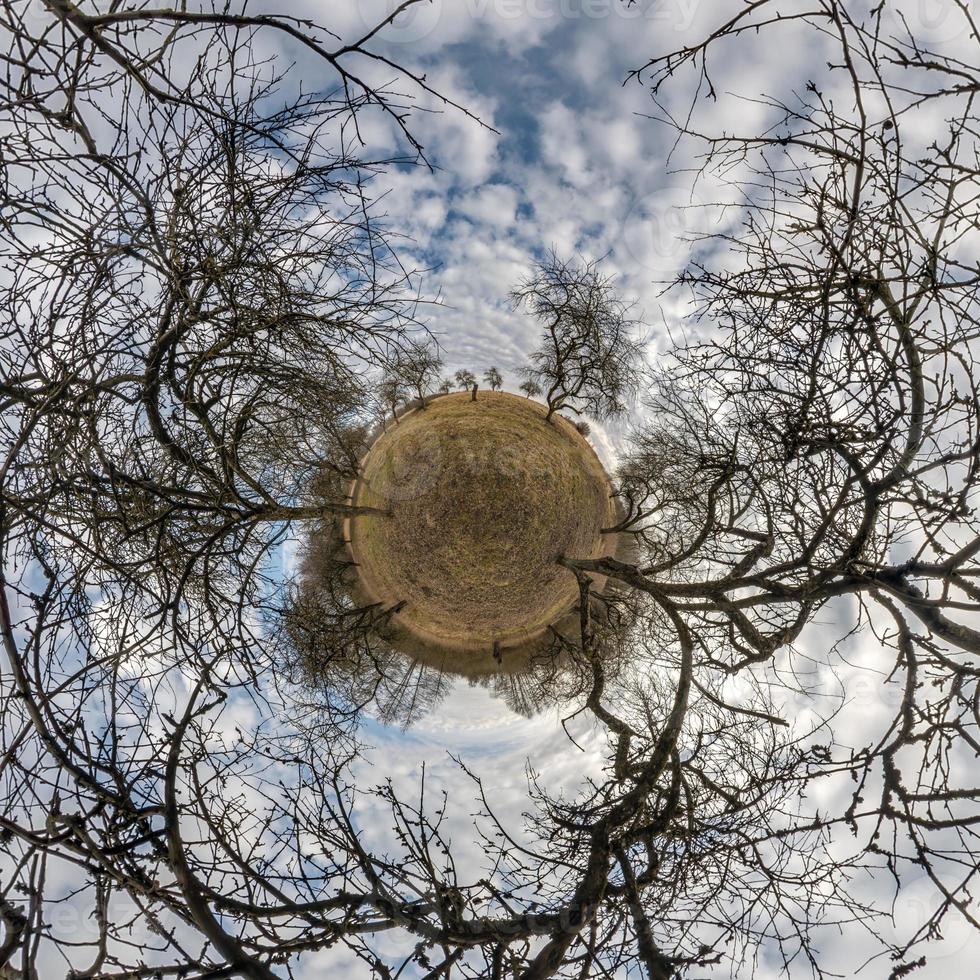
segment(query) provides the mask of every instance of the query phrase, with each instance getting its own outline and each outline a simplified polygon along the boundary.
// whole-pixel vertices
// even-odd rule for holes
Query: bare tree
[[[535,380],[528,378],[519,384],[519,389],[525,394],[528,399],[538,397],[542,394],[542,388]]]
[[[466,369],[461,369],[456,371],[454,376],[457,387],[464,390],[471,389],[477,382],[476,376],[473,372]]]
[[[485,371],[483,379],[487,386],[493,391],[498,391],[502,387],[503,379],[501,374],[496,367],[490,367]]]
[[[4,550],[0,619],[3,646],[0,870],[1,970],[14,976],[50,975],[55,961],[75,975],[275,976],[274,965],[311,946],[285,931],[263,940],[259,920],[305,898],[287,898],[246,838],[259,833],[245,770],[263,751],[265,736],[246,732],[227,756],[221,708],[244,698],[272,713],[277,677],[262,638],[262,616],[279,583],[267,573],[293,522],[375,511],[350,505],[345,484],[355,470],[370,408],[362,366],[383,366],[414,325],[418,283],[394,258],[364,188],[385,163],[362,153],[356,117],[368,107],[394,125],[412,158],[422,150],[409,131],[406,99],[360,80],[367,60],[428,91],[426,84],[370,50],[374,30],[346,44],[318,26],[271,12],[116,4],[102,13],[68,3],[12,1],[0,10],[4,171],[2,388],[3,463],[0,527]],[[256,53],[255,37],[271,33],[308,47],[335,80],[308,96],[285,84],[281,66]],[[299,744],[273,738],[267,747],[285,764],[298,764]],[[51,926],[62,909],[93,930]],[[335,765],[351,741],[331,741]]]
[[[636,334],[638,323],[629,316],[631,308],[614,294],[611,278],[600,275],[596,262],[576,263],[560,259],[553,250],[511,293],[515,308],[526,310],[543,328],[543,345],[531,355],[532,366],[522,370],[527,379],[541,386],[545,393],[549,420],[556,411],[567,409],[577,414],[586,413],[600,419],[622,414],[638,383],[637,361],[641,347]]]
[[[509,870],[500,881],[462,876],[451,859],[438,867],[427,855],[452,852],[441,822],[448,802],[441,797],[434,812],[384,786],[375,794],[390,810],[398,843],[397,857],[365,849],[348,816],[357,798],[335,795],[330,804],[341,814],[339,847],[356,858],[356,875],[372,883],[370,915],[376,929],[393,922],[419,936],[422,949],[392,964],[367,943],[358,950],[375,969],[433,968],[430,949],[465,976],[483,977],[504,965],[518,977],[603,972],[618,963],[639,962],[653,977],[668,977],[685,966],[712,962],[717,957],[710,948],[665,952],[650,923],[667,936],[684,935],[704,919],[715,921],[751,882],[757,893],[742,928],[781,928],[781,903],[807,901],[818,884],[827,903],[847,901],[839,886],[846,873],[816,846],[816,834],[802,847],[788,845],[770,859],[762,847],[795,812],[786,802],[787,788],[809,763],[805,754],[776,733],[784,723],[767,712],[761,699],[734,707],[724,703],[708,670],[697,680],[692,646],[674,647],[669,619],[659,616],[645,597],[627,592],[595,595],[588,575],[580,574],[579,625],[570,635],[555,633],[552,650],[538,662],[543,672],[530,683],[544,704],[564,697],[592,716],[611,741],[608,777],[572,799],[551,799],[532,783],[534,809],[519,840],[513,822],[498,812],[478,776],[472,774],[478,799],[477,830],[482,847]],[[621,663],[638,661],[643,681],[610,688]],[[299,606],[289,612],[314,629],[328,616]],[[336,649],[336,639],[322,633],[310,649],[314,659]],[[346,689],[343,679],[326,674],[327,683]]]
[[[954,54],[935,49],[898,20],[889,26],[881,4],[859,17],[853,5],[828,0],[793,10],[767,2],[746,5],[702,41],[653,60],[640,73],[658,96],[688,69],[706,95],[714,96],[712,65],[758,34],[771,51],[789,25],[827,46],[828,75],[798,86],[799,97],[767,97],[765,128],[737,136],[699,128],[697,110],[665,113],[703,155],[703,174],[733,184],[741,222],[703,239],[703,255],[678,280],[709,339],[674,351],[647,391],[649,422],[636,437],[619,477],[626,514],[619,527],[634,537],[641,557],[635,562],[569,560],[578,573],[603,572],[647,594],[698,651],[693,669],[733,677],[771,677],[774,704],[802,705],[821,716],[814,733],[799,745],[806,762],[794,782],[806,807],[780,831],[783,842],[826,833],[850,867],[864,866],[881,888],[866,914],[886,916],[895,890],[919,880],[936,889],[930,916],[897,941],[867,919],[899,978],[923,966],[946,917],[964,915],[973,928],[979,789],[963,761],[978,738],[976,654],[980,528],[968,502],[977,495],[980,405],[975,352],[979,276],[968,238],[978,186],[975,92],[979,79],[976,26],[966,5],[957,5],[964,43]],[[813,674],[840,667],[846,654],[836,643],[814,639],[813,622],[843,617],[843,642],[870,632],[867,663],[882,694],[857,725],[822,710]],[[826,968],[802,915],[790,933],[767,938],[785,965],[803,954],[817,976]],[[829,810],[809,797],[818,778],[839,789]],[[797,644],[809,626],[806,654]]]
[[[274,644],[280,655],[280,666],[293,680],[297,704],[313,708],[323,726],[327,720],[333,729],[342,731],[355,724],[360,713],[367,711],[386,723],[406,727],[438,705],[448,692],[449,680],[442,671],[430,668],[397,651],[389,642],[392,618],[405,604],[398,602],[388,606],[360,598],[354,564],[350,561],[341,523],[333,519],[312,527],[306,541],[302,572],[277,617]]]
[[[405,389],[402,381],[397,377],[387,373],[377,385],[376,395],[378,403],[377,409],[383,425],[389,413],[396,424],[398,423],[398,409],[405,399]]]
[[[366,87],[347,65],[372,58],[370,33],[351,46],[279,15],[116,5],[99,15],[53,0],[40,11],[11,1],[0,12],[10,42],[4,62],[4,288],[2,508],[0,827],[0,967],[10,975],[47,976],[55,959],[76,976],[287,976],[300,956],[341,943],[379,976],[552,977],[699,975],[714,964],[749,974],[764,955],[823,974],[818,930],[856,922],[878,937],[896,978],[911,973],[948,913],[973,919],[978,789],[971,778],[977,732],[977,479],[980,402],[973,361],[978,277],[968,246],[978,181],[974,103],[980,70],[883,30],[880,13],[856,22],[843,4],[822,0],[791,16],[768,1],[747,5],[706,39],[646,66],[655,92],[691,66],[710,94],[710,52],[791,25],[832,44],[844,95],[801,86],[799,101],[770,100],[776,122],[740,139],[681,128],[744,193],[743,226],[723,231],[681,280],[698,316],[723,332],[674,353],[646,385],[649,420],[634,436],[617,479],[624,512],[617,529],[634,543],[636,559],[561,557],[579,585],[577,630],[552,642],[569,664],[568,714],[588,718],[608,757],[602,775],[556,797],[531,778],[526,819],[496,812],[492,789],[471,772],[483,868],[463,867],[446,816],[451,805],[470,818],[472,801],[402,797],[390,781],[371,788],[355,779],[359,717],[378,689],[398,720],[443,691],[396,658],[384,635],[394,610],[355,599],[328,576],[306,594],[282,579],[279,549],[299,521],[343,569],[342,517],[357,514],[346,493],[369,429],[373,384],[413,332],[418,291],[393,257],[352,170],[373,174],[384,162],[357,159],[356,117],[367,107],[407,127],[403,97]],[[551,369],[547,401],[602,416],[621,409],[634,381],[630,319],[597,270],[553,261],[528,282],[520,301],[542,317],[547,337],[528,381]],[[875,671],[899,693],[886,721],[835,736],[836,703],[800,731],[787,710],[807,696],[815,652],[797,648],[804,629],[843,601],[849,629],[872,630]],[[280,76],[249,44],[256,31],[279,31],[314,50],[337,79],[339,95],[276,101]],[[922,873],[938,889],[934,915],[916,933],[893,942],[878,927],[888,909],[851,887],[859,873],[900,884]],[[906,152],[925,131],[920,114],[940,105],[949,123],[930,152]],[[358,817],[368,798],[388,811],[392,836],[364,835]],[[849,790],[844,804],[828,811],[816,781]],[[839,667],[843,650],[831,645],[815,668]],[[595,573],[615,584],[596,595]]]
[[[393,378],[402,384],[417,400],[420,408],[426,408],[426,399],[436,386],[443,363],[436,344],[432,337],[421,340],[410,338],[397,346],[395,351],[391,371]]]

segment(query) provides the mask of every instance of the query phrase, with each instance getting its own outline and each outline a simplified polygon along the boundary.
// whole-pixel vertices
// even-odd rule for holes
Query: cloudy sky
[[[425,76],[429,84],[478,116],[484,126],[457,110],[420,97],[411,125],[432,165],[397,168],[378,179],[378,208],[393,230],[408,236],[401,250],[405,262],[426,269],[425,293],[440,300],[424,314],[442,344],[447,369],[499,367],[509,388],[537,340],[533,328],[507,305],[507,292],[545,249],[600,260],[644,319],[652,357],[694,330],[679,299],[660,296],[660,286],[690,258],[687,236],[729,220],[710,204],[725,200],[726,188],[692,180],[696,146],[675,146],[671,129],[649,116],[659,113],[643,83],[627,76],[651,58],[695,39],[736,5],[719,0],[454,0],[433,0],[416,6],[375,38],[375,49]],[[570,788],[600,765],[602,745],[593,732],[577,729],[578,748],[565,737],[555,710],[525,719],[485,690],[460,681],[439,707],[406,732],[369,722],[363,734],[374,747],[359,770],[365,786],[391,776],[404,799],[415,796],[424,764],[431,787],[452,793],[459,864],[479,876],[480,850],[469,839],[472,788],[450,757],[457,754],[482,776],[505,821],[517,832],[527,803],[525,767],[532,765],[549,789]],[[787,96],[821,72],[825,59],[816,38],[787,29],[759,44],[732,47],[712,71],[720,99],[702,106],[698,118],[707,129],[758,132],[769,112],[757,99],[765,92]],[[837,726],[845,739],[883,719],[895,703],[882,698],[873,642],[855,640],[841,649],[847,659],[833,670],[825,666],[833,640],[852,620],[854,609],[828,610],[799,641],[815,665],[815,685],[826,699],[846,706]],[[329,25],[345,39],[357,39],[395,7],[391,0],[289,0],[288,13]],[[951,918],[943,940],[929,951],[930,965],[915,977],[948,979],[975,976],[980,946],[964,922]],[[901,7],[916,32],[942,45],[957,43],[954,0],[910,0]],[[925,920],[937,901],[923,882],[911,882],[894,903],[897,926],[905,934]],[[825,962],[843,976],[853,976],[869,948],[860,933],[827,936]],[[302,977],[366,976],[366,967],[337,950],[303,958]],[[389,126],[364,120],[369,155],[399,152]],[[307,86],[315,86],[324,69],[307,51],[285,49]],[[680,79],[667,98],[666,111],[684,114],[694,93],[691,80]],[[606,462],[612,465],[621,433],[594,428],[593,441]],[[814,704],[803,699],[781,706],[799,727],[813,723]],[[360,813],[368,840],[390,826],[380,814]],[[410,82],[365,64],[371,77],[412,93]],[[891,965],[877,960],[857,975],[885,979]],[[759,976],[776,977],[775,965],[762,962]],[[725,964],[712,977],[731,972]]]
[[[415,116],[412,125],[434,168],[405,168],[385,176],[382,208],[393,228],[411,237],[402,252],[426,269],[427,292],[441,300],[428,317],[443,346],[448,369],[499,366],[511,388],[517,383],[514,372],[537,342],[529,324],[507,307],[507,292],[536,256],[552,245],[562,253],[600,259],[625,296],[635,299],[651,340],[652,356],[692,330],[678,299],[661,297],[659,282],[675,274],[691,255],[685,236],[725,218],[708,205],[725,199],[725,188],[693,181],[696,147],[675,144],[669,128],[649,117],[658,113],[643,83],[627,77],[650,58],[696,38],[733,6],[702,0],[642,0],[628,6],[618,0],[431,0],[381,33],[379,51],[425,75],[429,83],[479,116],[485,126],[432,102],[437,114]],[[410,797],[424,762],[429,779],[453,792],[465,816],[467,789],[448,753],[458,753],[479,771],[516,826],[525,803],[525,765],[528,758],[554,788],[571,784],[599,763],[598,746],[586,736],[579,752],[564,739],[554,711],[529,719],[517,716],[484,690],[460,682],[437,711],[405,733],[370,725],[375,760]],[[823,70],[824,57],[816,38],[786,30],[759,44],[728,49],[726,58],[712,66],[719,101],[701,105],[698,117],[706,128],[758,132],[770,111],[756,100],[766,92],[788,97]],[[848,663],[820,676],[825,695],[846,703],[841,731],[871,725],[893,706],[881,699],[873,647],[864,642],[844,647]],[[923,978],[973,976],[980,949],[965,923],[951,920],[944,940],[932,951]],[[319,0],[295,5],[348,38],[356,37],[394,7],[389,1],[325,4]],[[900,7],[912,27],[935,44],[956,44],[958,28],[950,0],[914,0]],[[855,931],[829,937],[824,949],[827,965],[847,977],[865,962],[865,939]],[[924,882],[912,882],[894,903],[897,928],[920,925],[936,903]],[[837,621],[831,611],[802,638],[801,648],[819,664],[855,610],[839,608]],[[333,952],[305,961],[305,977],[325,976],[347,964],[343,954]],[[684,113],[693,95],[692,80],[680,80],[668,95],[667,111]],[[614,459],[619,433],[597,430],[593,440],[608,463]],[[813,704],[787,704],[787,715],[805,726],[813,717]],[[367,129],[372,148],[395,149],[387,128]],[[877,959],[858,975],[885,978],[892,966]],[[762,962],[760,975],[776,976],[776,965]]]
[[[656,342],[667,310],[655,282],[669,277],[683,263],[687,249],[682,237],[698,218],[682,205],[699,202],[688,173],[679,172],[691,162],[683,147],[667,165],[673,138],[666,127],[642,116],[655,110],[644,84],[625,81],[630,70],[693,35],[712,19],[711,5],[693,0],[646,0],[629,7],[615,0],[434,0],[414,7],[382,33],[382,51],[401,63],[424,72],[430,84],[477,115],[486,127],[436,103],[437,115],[416,114],[411,124],[434,169],[408,168],[386,176],[383,209],[393,227],[414,239],[402,252],[432,271],[425,278],[428,295],[439,295],[443,307],[432,310],[428,321],[439,333],[449,369],[497,364],[510,381],[536,340],[527,323],[508,309],[506,295],[534,257],[553,245],[563,254],[600,258],[626,297],[635,298]],[[345,38],[362,31],[393,5],[379,0],[337,12]],[[783,66],[729,64],[725,73],[751,75],[753,91]],[[392,149],[387,126],[367,130],[373,149]]]

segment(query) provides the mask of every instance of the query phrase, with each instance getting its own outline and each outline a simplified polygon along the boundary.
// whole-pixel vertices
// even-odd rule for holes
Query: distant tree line
[[[548,409],[546,418],[549,422],[557,411],[570,411],[578,415],[587,414],[600,420],[622,415],[637,393],[640,377],[638,362],[643,345],[639,321],[630,317],[632,307],[616,295],[610,277],[602,275],[595,261],[578,262],[562,259],[552,250],[510,294],[515,309],[526,311],[542,328],[542,345],[531,354],[531,366],[518,368],[523,379],[517,388],[529,398],[543,397]],[[383,407],[396,416],[398,404],[411,400],[423,409],[432,393],[449,394],[454,388],[476,392],[479,383],[476,373],[464,367],[456,371],[453,379],[439,377],[443,364],[436,342],[432,338],[400,347],[378,389]],[[482,381],[492,392],[501,390],[504,378],[496,366],[485,370]]]

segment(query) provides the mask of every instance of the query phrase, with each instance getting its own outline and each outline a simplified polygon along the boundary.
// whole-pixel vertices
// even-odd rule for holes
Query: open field
[[[391,603],[406,601],[396,625],[420,641],[444,651],[489,651],[495,640],[506,648],[528,642],[562,617],[578,598],[574,576],[555,562],[559,555],[590,557],[612,552],[598,530],[616,521],[606,473],[586,440],[563,418],[546,423],[544,405],[511,394],[481,392],[476,403],[464,392],[433,399],[425,410],[412,410],[380,435],[363,461],[361,478],[354,488],[355,503],[389,509],[391,516],[361,516],[350,522],[350,537],[363,588],[372,598]]]

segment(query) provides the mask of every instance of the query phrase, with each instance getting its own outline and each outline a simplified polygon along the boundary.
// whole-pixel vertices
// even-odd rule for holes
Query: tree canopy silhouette
[[[3,6],[2,383],[2,748],[0,752],[0,966],[10,976],[35,977],[57,960],[75,977],[274,977],[294,975],[305,954],[343,944],[376,975],[546,978],[753,972],[764,955],[822,976],[821,928],[862,927],[899,978],[919,967],[949,915],[979,926],[972,903],[979,790],[971,776],[978,740],[978,444],[976,206],[976,26],[962,4],[967,53],[944,54],[849,3],[747,4],[705,37],[638,69],[658,100],[686,76],[710,99],[716,53],[793,29],[828,47],[828,78],[765,102],[774,119],[741,137],[699,130],[697,112],[666,117],[734,189],[740,223],[715,233],[674,285],[709,334],[643,367],[631,317],[597,267],[548,258],[514,294],[544,326],[544,344],[522,391],[596,417],[622,412],[635,388],[644,404],[616,477],[630,558],[557,557],[578,583],[578,630],[553,638],[563,671],[538,676],[594,727],[608,756],[601,777],[552,795],[531,776],[524,822],[499,812],[479,773],[466,770],[466,799],[400,796],[391,780],[358,785],[359,721],[376,699],[409,713],[446,695],[438,679],[411,672],[382,636],[388,609],[361,607],[327,574],[310,594],[282,577],[278,546],[303,531],[332,555],[384,378],[432,391],[439,362],[422,329],[418,288],[370,205],[371,178],[396,160],[371,159],[359,132],[366,115],[388,121],[412,162],[422,154],[402,87],[434,97],[429,82],[373,50],[376,34],[414,0],[349,44],[305,20],[223,6],[112,5],[101,14],[61,0]],[[826,700],[816,681],[848,666],[846,642],[861,634],[883,696],[866,725],[841,725],[847,694]],[[334,85],[312,95],[257,47],[270,32],[313,53]],[[928,921],[896,939],[885,927],[892,890],[923,878],[936,892]],[[845,626],[841,643],[804,646],[805,631],[833,613]],[[465,865],[450,822],[465,815],[485,865]],[[372,86],[365,64],[398,75],[399,89]],[[368,833],[360,816],[369,802],[386,817]],[[788,715],[803,703],[814,711],[809,727]]]
[[[514,306],[529,313],[542,326],[542,344],[531,355],[532,366],[522,369],[526,381],[540,387],[549,410],[548,417],[563,409],[579,414],[586,413],[600,419],[623,414],[637,387],[638,379],[636,363],[642,346],[636,334],[638,323],[630,318],[630,307],[615,294],[610,277],[602,276],[595,262],[578,263],[561,258],[552,250],[511,293]]]

